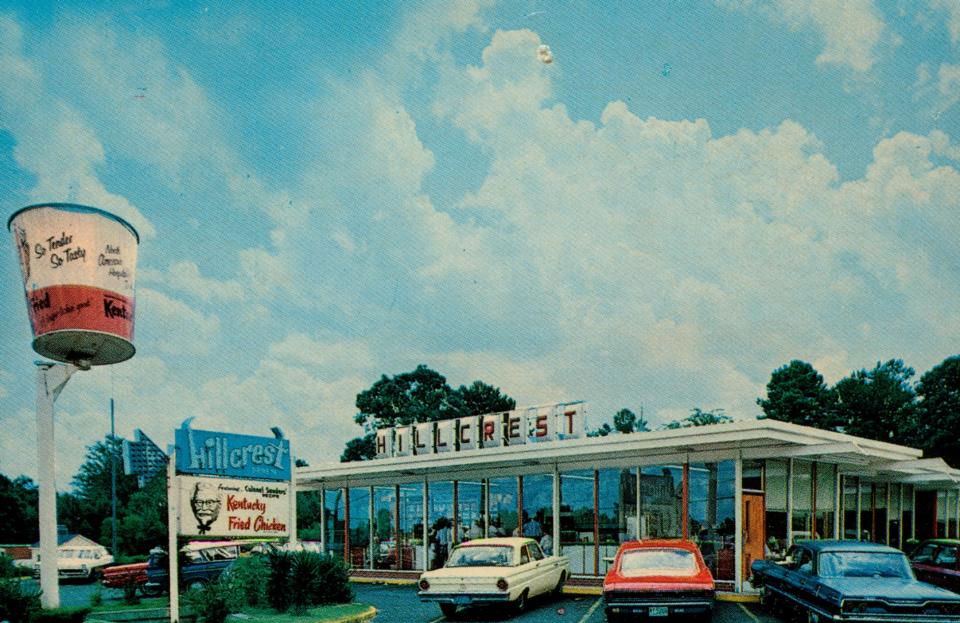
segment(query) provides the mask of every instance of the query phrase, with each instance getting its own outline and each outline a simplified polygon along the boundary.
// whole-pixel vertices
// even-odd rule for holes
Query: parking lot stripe
[[[441,621],[445,620],[445,616],[442,615],[428,622],[431,623],[438,623]]]
[[[751,613],[743,603],[738,603],[739,606],[748,617],[755,623],[760,623],[759,618],[755,616],[752,612]]]
[[[577,623],[585,623],[589,619],[599,606],[602,602],[602,598],[598,598],[596,601],[585,614]]]

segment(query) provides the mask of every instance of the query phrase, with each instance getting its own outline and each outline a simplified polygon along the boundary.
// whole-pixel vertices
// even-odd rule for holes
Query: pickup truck
[[[225,569],[231,565],[240,555],[240,543],[221,540],[220,542],[193,542],[180,549],[179,588],[183,590],[202,587],[217,580]],[[169,579],[168,556],[162,549],[151,553],[146,569],[147,579],[143,587],[143,593],[150,595],[158,595],[169,590]]]

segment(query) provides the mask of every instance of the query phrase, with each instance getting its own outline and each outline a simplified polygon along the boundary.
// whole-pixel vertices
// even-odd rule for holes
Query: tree
[[[450,419],[513,409],[516,404],[515,399],[501,393],[500,389],[477,380],[468,387],[462,385],[456,390],[451,389],[443,375],[422,364],[413,371],[389,377],[384,375],[369,388],[357,395],[356,404],[358,411],[354,418],[355,422],[364,427],[366,435],[349,440],[341,457],[342,462],[371,459],[375,456],[375,435],[372,431],[378,428]]]
[[[689,416],[681,420],[672,421],[663,428],[668,429],[676,429],[720,424],[732,422],[732,418],[724,414],[723,409],[716,409],[709,411],[704,411],[699,408],[694,408]]]
[[[909,381],[915,371],[904,364],[902,360],[890,360],[882,364],[878,362],[875,368],[869,371],[862,369],[839,381],[834,388],[838,402],[838,414],[844,433],[882,441],[908,444],[914,442],[917,436],[915,393]]]
[[[610,424],[604,421],[599,428],[593,431],[588,432],[586,436],[589,437],[601,437],[609,435],[613,430]]]
[[[104,519],[110,519],[112,498],[111,477],[112,462],[116,461],[117,476],[116,481],[116,490],[118,509],[127,507],[130,498],[137,490],[137,477],[123,474],[122,451],[122,438],[108,435],[102,441],[98,441],[87,447],[87,454],[72,482],[75,493],[62,495],[71,522],[64,522],[71,529],[101,542],[110,543],[112,539],[109,520],[104,525]],[[106,532],[101,534],[101,527],[106,527]]]
[[[150,479],[143,488],[132,494],[126,504],[117,507],[120,514],[118,521],[119,548],[126,553],[146,553],[154,547],[166,545],[168,537],[167,519],[167,481],[165,471],[161,470]],[[110,521],[108,516],[106,523]]]
[[[515,410],[516,402],[513,398],[501,393],[500,389],[487,384],[477,379],[469,387],[461,385],[456,392],[462,401],[462,406],[469,415],[479,415],[501,411]]]
[[[917,407],[917,417],[920,446],[924,449],[925,455],[945,458],[955,467],[960,466],[960,355],[954,355],[946,359],[923,375],[916,386],[916,393],[919,399]]]
[[[648,423],[642,416],[638,416],[628,408],[621,408],[614,416],[613,421],[613,425],[616,430],[622,433],[643,432],[649,431]]]
[[[347,462],[371,459],[376,456],[375,440],[376,436],[374,432],[361,437],[357,437],[348,441],[344,450],[340,458],[340,462]]]
[[[15,544],[29,544],[38,541],[38,492],[36,484],[29,478],[21,475],[12,480],[0,473],[0,542]]]
[[[822,376],[809,363],[798,360],[793,360],[788,364],[773,371],[770,380],[767,384],[767,399],[757,398],[757,404],[761,407],[768,418],[835,431],[838,424],[836,394],[826,385]]]

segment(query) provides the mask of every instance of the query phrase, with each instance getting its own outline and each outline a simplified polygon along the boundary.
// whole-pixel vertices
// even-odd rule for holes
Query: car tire
[[[448,619],[453,619],[455,616],[458,608],[456,604],[452,603],[438,603],[439,607],[443,615]]]
[[[148,597],[156,597],[161,595],[164,591],[160,586],[154,585],[149,585],[145,584],[141,585],[140,589],[143,594]]]
[[[564,583],[566,579],[566,571],[562,572],[558,581],[556,585],[552,591],[552,595],[556,598],[558,598],[562,595],[563,587]]]
[[[514,609],[517,613],[522,613],[526,611],[528,606],[528,591],[526,588],[518,597],[513,603]]]
[[[193,590],[201,590],[207,586],[207,582],[200,579],[196,579],[191,581],[183,586],[182,590],[186,591]]]

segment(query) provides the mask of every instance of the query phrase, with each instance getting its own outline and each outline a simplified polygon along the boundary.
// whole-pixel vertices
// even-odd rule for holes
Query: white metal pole
[[[55,469],[55,454],[54,407],[56,399],[71,376],[79,368],[71,364],[58,364],[38,362],[36,381],[36,396],[38,476],[38,517],[40,544],[40,568],[41,606],[46,609],[58,608],[60,604],[58,580],[57,554],[58,546]]]
[[[424,478],[423,485],[422,515],[423,527],[422,549],[423,559],[421,563],[421,569],[425,572],[429,570],[429,506],[428,502],[429,490],[429,483],[427,478]]]
[[[642,468],[637,465],[636,470],[637,475],[635,492],[636,500],[636,538],[638,541],[643,539],[642,524],[642,514],[643,510],[642,505]]]
[[[903,489],[903,483],[899,483],[898,488],[898,546],[900,549],[905,551],[905,545],[903,541],[903,521],[904,511],[903,506],[904,502]]]
[[[376,550],[374,524],[375,509],[374,498],[374,487],[370,486],[368,489],[368,541],[369,569],[373,569]]]
[[[891,484],[886,482],[885,487],[885,536],[885,540],[884,544],[889,546],[890,542],[890,517],[891,503],[890,490]]]
[[[741,457],[734,460],[735,471],[734,475],[735,483],[735,499],[734,503],[735,523],[734,542],[735,564],[735,592],[739,593],[743,591],[742,583],[744,579],[742,567],[744,539],[743,538],[744,523],[743,510],[743,488],[742,484],[743,462]]]
[[[179,550],[178,546],[179,484],[176,474],[176,450],[175,448],[168,458],[167,473],[168,536],[169,588],[170,602],[170,623],[177,623],[179,619]]]
[[[862,540],[862,484],[860,476],[856,477],[856,529],[857,533],[856,540],[858,541]]]

